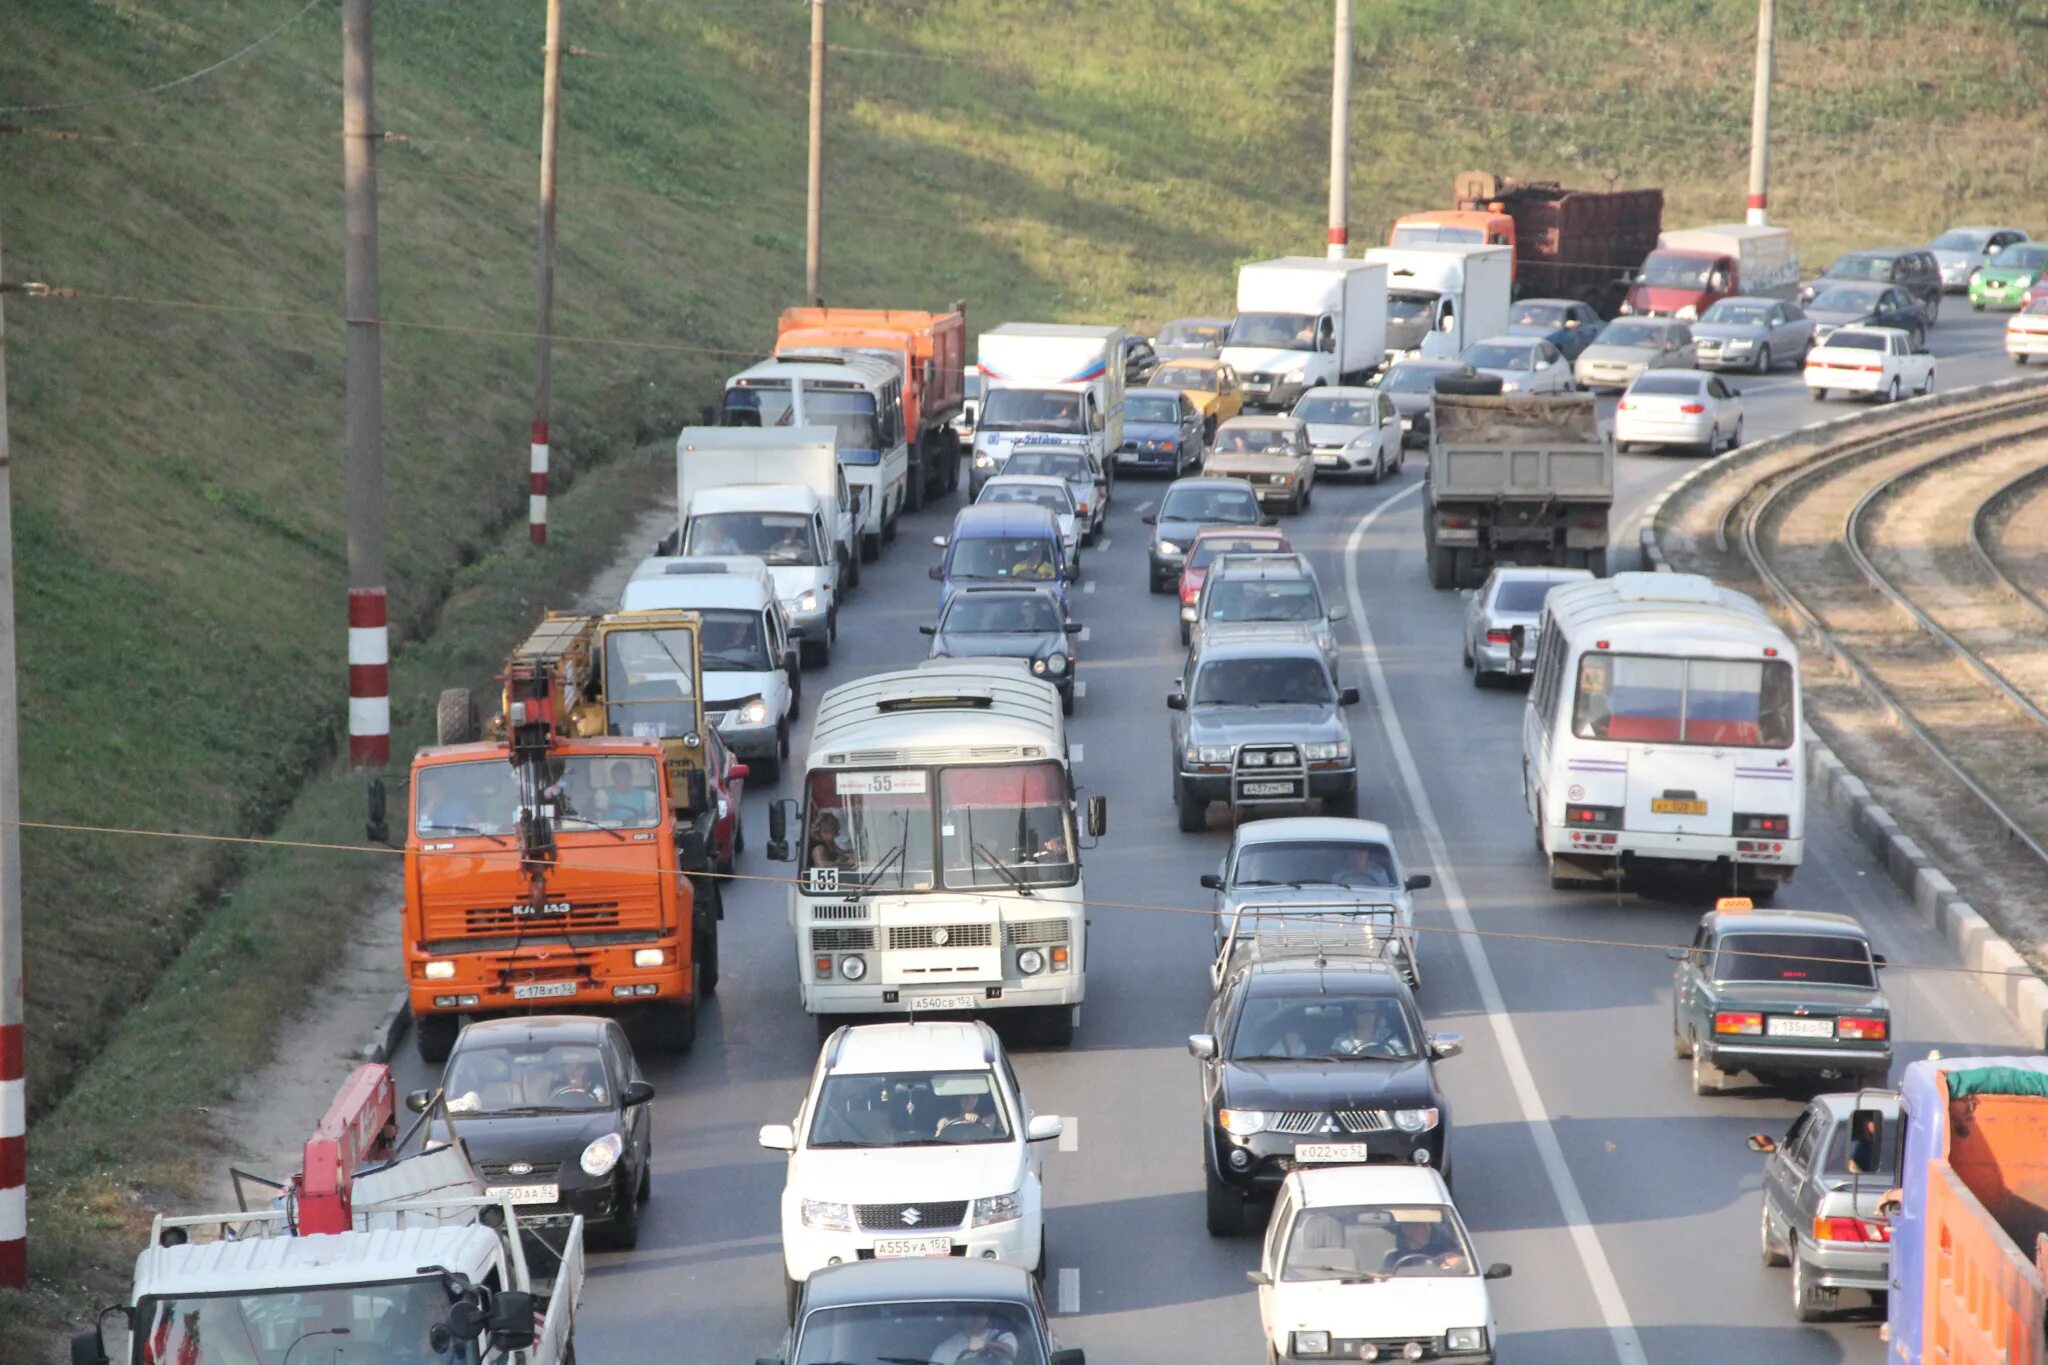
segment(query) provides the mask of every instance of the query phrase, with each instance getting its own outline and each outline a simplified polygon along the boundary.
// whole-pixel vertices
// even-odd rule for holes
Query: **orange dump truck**
[[[779,319],[775,355],[808,354],[863,355],[889,360],[904,374],[904,426],[909,445],[910,468],[907,480],[907,507],[917,511],[928,497],[958,488],[961,446],[951,424],[962,408],[966,334],[964,303],[955,303],[948,313],[805,306],[784,310]]]
[[[662,1044],[684,1051],[694,1043],[700,995],[712,989],[716,970],[715,898],[695,895],[679,852],[680,800],[660,727],[615,725],[611,735],[577,722],[588,712],[598,628],[594,619],[550,617],[513,656],[504,678],[503,710],[475,740],[423,749],[412,760],[406,857],[403,953],[415,1041],[423,1060],[444,1061],[464,1015],[628,1009],[651,1014]],[[694,674],[694,647],[675,668]]]
[[[1607,191],[1569,190],[1555,182],[1519,182],[1487,172],[1469,171],[1454,178],[1454,209],[1404,215],[1394,223],[1388,244],[1400,247],[1433,242],[1478,243],[1512,246],[1515,256],[1515,296],[1580,299],[1612,317],[1644,257],[1658,244],[1664,195],[1656,188]]]
[[[2048,1310],[2044,1273],[2048,1226],[2048,1060],[2040,1057],[1973,1057],[1914,1062],[1906,1070],[1901,1092],[1906,1134],[1894,1225],[1886,1334],[1890,1359],[1909,1365],[2044,1365],[2044,1310]]]

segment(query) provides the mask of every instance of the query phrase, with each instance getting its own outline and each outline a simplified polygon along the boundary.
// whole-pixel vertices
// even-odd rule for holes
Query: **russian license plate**
[[[918,996],[909,999],[908,1006],[911,1011],[952,1011],[973,1009],[977,1003],[977,996],[971,993]]]
[[[950,1237],[935,1237],[878,1239],[874,1247],[874,1256],[879,1259],[923,1257],[946,1257],[951,1255],[952,1243]]]
[[[1699,800],[1664,798],[1654,798],[1651,803],[1652,812],[1657,814],[1702,816],[1707,813],[1707,803]]]
[[[1296,1160],[1305,1163],[1365,1163],[1369,1157],[1369,1146],[1361,1143],[1310,1143],[1297,1145],[1294,1153]]]
[[[577,993],[578,985],[573,981],[519,984],[514,986],[513,993],[515,999],[541,999],[573,997]]]
[[[516,1205],[551,1204],[559,1201],[559,1187],[555,1184],[532,1184],[494,1187],[488,1188],[487,1192],[491,1197],[501,1199],[508,1198]]]
[[[1297,793],[1297,784],[1291,781],[1248,781],[1242,784],[1243,795],[1254,797],[1265,796],[1291,796]]]
[[[1834,1024],[1832,1020],[1795,1017],[1772,1016],[1767,1019],[1767,1034],[1771,1036],[1827,1039],[1834,1037]]]

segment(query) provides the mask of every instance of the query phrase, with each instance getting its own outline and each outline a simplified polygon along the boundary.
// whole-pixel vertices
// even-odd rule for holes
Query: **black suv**
[[[1083,1350],[1058,1348],[1034,1278],[1021,1266],[989,1260],[917,1258],[860,1261],[816,1270],[804,1284],[794,1322],[777,1355],[757,1357],[757,1365],[815,1365],[835,1361],[933,1361],[944,1365],[957,1359],[1001,1359],[1014,1365],[1086,1365]]]
[[[1206,1115],[1205,1154],[1208,1231],[1215,1237],[1245,1232],[1249,1202],[1270,1202],[1288,1173],[1302,1165],[1398,1162],[1434,1164],[1449,1182],[1450,1109],[1434,1077],[1434,1062],[1463,1050],[1458,1034],[1428,1034],[1410,989],[1392,962],[1328,956],[1315,947],[1297,955],[1268,948],[1242,959],[1229,957],[1203,1032],[1189,1037],[1189,1050],[1201,1063]]]
[[[1872,283],[1896,285],[1906,290],[1924,309],[1927,325],[1932,326],[1937,320],[1943,293],[1940,265],[1932,251],[1923,247],[1899,247],[1853,251],[1836,258],[1820,276],[1802,287],[1799,298],[1801,305],[1809,304],[1817,292],[1837,283]]]

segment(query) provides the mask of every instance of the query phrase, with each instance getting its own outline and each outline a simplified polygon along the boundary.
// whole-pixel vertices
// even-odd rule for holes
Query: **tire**
[[[1340,796],[1325,799],[1325,813],[1332,817],[1349,819],[1357,817],[1359,806],[1357,787],[1354,785],[1350,791]]]
[[[2012,356],[2013,363],[2017,366],[2024,367],[2028,364],[2028,355],[2023,353],[2021,354],[2016,354]]]
[[[1073,691],[1070,687],[1061,692],[1061,708],[1063,716],[1072,716],[1074,712],[1075,700]]]
[[[1769,374],[1773,368],[1773,358],[1768,343],[1761,348],[1757,361],[1756,372],[1760,375]]]
[[[1730,435],[1725,449],[1732,452],[1743,444],[1742,423],[1738,420],[1736,427]]]
[[[733,849],[735,860],[745,852],[745,844],[743,811],[736,811],[733,845]]]
[[[1192,645],[1192,625],[1183,618],[1180,623],[1180,631],[1181,643],[1184,648]]]
[[[1930,396],[1934,390],[1935,374],[1931,366],[1919,391],[1919,396]]]
[[[1453,586],[1455,571],[1455,551],[1450,547],[1430,546],[1428,552],[1428,574],[1430,585],[1436,589],[1447,589]]]
[[[861,580],[861,574],[859,556],[855,554],[840,558],[839,563],[844,591],[849,594],[857,588]]]
[[[1176,781],[1174,794],[1179,831],[1186,833],[1201,833],[1206,829],[1207,803],[1186,794],[1181,784]]]
[[[1817,1323],[1829,1316],[1828,1297],[1809,1282],[1809,1272],[1805,1262],[1794,1254],[1792,1260],[1792,1272],[1790,1286],[1794,1318],[1801,1323]]]
[[[1475,548],[1454,550],[1453,585],[1460,588],[1479,586],[1484,577],[1478,552]]]
[[[1046,1234],[1041,1224],[1040,1240],[1041,1242],[1039,1255],[1031,1271],[1032,1277],[1042,1287],[1045,1281],[1049,1259]]]
[[[461,1016],[452,1014],[413,1015],[412,1024],[416,1051],[423,1062],[437,1065],[446,1061],[460,1031]]]
[[[1208,1233],[1213,1237],[1240,1237],[1246,1230],[1247,1216],[1247,1199],[1242,1193],[1218,1179],[1214,1173],[1205,1169],[1206,1205],[1206,1224]]]
[[[885,543],[892,543],[897,539],[898,531],[898,524],[903,510],[900,504],[892,511],[885,509],[882,539]]]
[[[1773,1236],[1768,1201],[1761,1201],[1759,1234],[1760,1244],[1759,1252],[1761,1263],[1768,1268],[1780,1268],[1788,1265],[1789,1257],[1786,1250]]]
[[[695,1044],[698,1028],[699,997],[695,971],[693,967],[692,994],[687,1001],[679,1003],[667,1003],[655,1007],[653,1030],[657,1044],[663,1051],[680,1054],[690,1052]]]
[[[621,1200],[622,1208],[612,1222],[596,1230],[595,1242],[604,1249],[626,1251],[637,1248],[640,1238],[640,1203],[633,1193]]]
[[[1980,302],[1973,300],[1971,303],[1972,310],[1980,313],[1984,311],[1985,305]]]
[[[1926,341],[1925,327],[1915,327],[1911,333],[1913,346],[1916,351],[1924,348]]]
[[[1462,659],[1463,667],[1469,670],[1476,667],[1474,655],[1472,654],[1468,637],[1462,648]]]
[[[1706,456],[1711,457],[1719,453],[1721,445],[1721,433],[1717,425],[1710,429],[1709,435],[1702,452]]]
[[[1816,386],[1809,390],[1811,400],[1815,402],[1825,402],[1827,395],[1827,389]]]
[[[1038,1008],[1034,1031],[1038,1041],[1045,1046],[1060,1048],[1070,1047],[1074,1038],[1074,1007],[1069,1004]]]
[[[865,533],[861,534],[860,557],[864,562],[872,562],[879,559],[883,537],[882,533]]]
[[[693,958],[701,991],[707,996],[715,994],[719,980],[719,936],[716,912],[704,915],[693,933]]]
[[[646,1163],[643,1167],[640,1178],[637,1185],[635,1197],[637,1202],[644,1205],[651,1197],[651,1150]]]
[[[1150,576],[1149,583],[1149,590],[1153,595],[1165,594],[1168,590],[1167,584],[1155,573]]]
[[[1931,327],[1937,324],[1942,305],[1942,297],[1938,292],[1934,299],[1926,305],[1926,326]]]
[[[748,760],[750,779],[757,778],[762,782],[771,784],[779,781],[788,752],[787,722],[778,725],[776,753],[772,756]]]
[[[912,513],[920,512],[924,504],[927,478],[923,452],[921,448],[913,457],[906,481],[905,498],[902,511]]]
[[[1475,665],[1471,668],[1472,678],[1472,683],[1475,689],[1485,689],[1491,686],[1489,676],[1485,670],[1479,668]]]
[[[830,663],[831,643],[829,637],[817,640],[806,638],[802,643],[800,654],[803,666],[823,668]]]
[[[1884,400],[1887,405],[1901,401],[1902,391],[1899,379],[1895,376],[1891,381]]]
[[[1298,512],[1306,512],[1312,504],[1313,481],[1303,486],[1299,495]]]
[[[1722,1093],[1725,1086],[1726,1073],[1722,1069],[1707,1061],[1695,1044],[1692,1057],[1691,1082],[1693,1093],[1698,1096],[1714,1096]]]
[[[471,691],[466,688],[448,688],[439,693],[436,708],[436,744],[443,745],[472,743],[481,739],[481,724],[478,706]]]

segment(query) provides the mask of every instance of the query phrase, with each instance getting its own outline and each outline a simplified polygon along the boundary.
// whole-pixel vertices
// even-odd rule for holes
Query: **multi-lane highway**
[[[1514,1277],[1494,1287],[1504,1355],[1518,1365],[1552,1362],[1877,1361],[1882,1353],[1870,1315],[1812,1328],[1792,1322],[1784,1271],[1765,1271],[1756,1258],[1757,1166],[1743,1135],[1783,1129],[1796,1103],[1746,1087],[1717,1099],[1695,1099],[1669,1046],[1669,963],[1661,952],[1427,933],[1422,1004],[1434,1027],[1464,1032],[1466,1053],[1442,1066],[1455,1117],[1459,1201],[1487,1259],[1514,1263]],[[1183,1045],[1206,1005],[1209,928],[1203,916],[1103,906],[1091,911],[1089,999],[1071,1051],[1018,1050],[1018,1070],[1037,1110],[1067,1115],[1067,1137],[1047,1160],[1049,1299],[1064,1339],[1104,1363],[1255,1361],[1263,1356],[1250,1286],[1256,1240],[1214,1241],[1204,1233],[1197,1078]],[[1332,591],[1354,602],[1343,672],[1366,693],[1351,717],[1364,813],[1392,825],[1410,868],[1436,873],[1417,910],[1425,928],[1679,943],[1702,906],[1552,892],[1532,848],[1517,785],[1521,694],[1471,688],[1458,664],[1458,597],[1426,587],[1417,514],[1420,469],[1379,486],[1330,487],[1286,529]],[[643,1056],[657,1087],[655,1185],[637,1252],[595,1256],[577,1335],[586,1359],[609,1361],[744,1362],[775,1348],[783,1323],[776,1202],[785,1158],[754,1145],[757,1126],[791,1117],[816,1054],[816,1032],[796,1003],[795,956],[782,887],[744,882],[727,892],[723,985],[690,1057]],[[1120,481],[1104,543],[1086,553],[1076,617],[1087,624],[1073,737],[1079,780],[1109,797],[1111,832],[1088,858],[1088,892],[1101,901],[1207,907],[1196,877],[1214,867],[1230,836],[1219,822],[1199,837],[1177,833],[1169,792],[1165,696],[1181,655],[1172,600],[1146,594],[1141,506],[1159,485]],[[1955,961],[1837,821],[1811,805],[1807,864],[1780,904],[1857,913],[1889,959],[1902,1056],[2028,1045],[1967,976],[1906,969]],[[911,519],[843,616],[831,669],[806,679],[806,698],[858,675],[915,663],[936,599],[928,537],[949,524],[951,501]],[[1934,338],[1943,390],[2007,375],[2000,319],[1974,317],[1955,299]],[[1810,402],[1796,375],[1742,379],[1750,440],[1846,410]],[[1693,458],[1631,456],[1621,460],[1616,562],[1633,564],[1634,515]],[[764,859],[767,791],[749,792],[743,874],[786,875]],[[401,1068],[407,1088],[430,1081],[408,1048]]]

